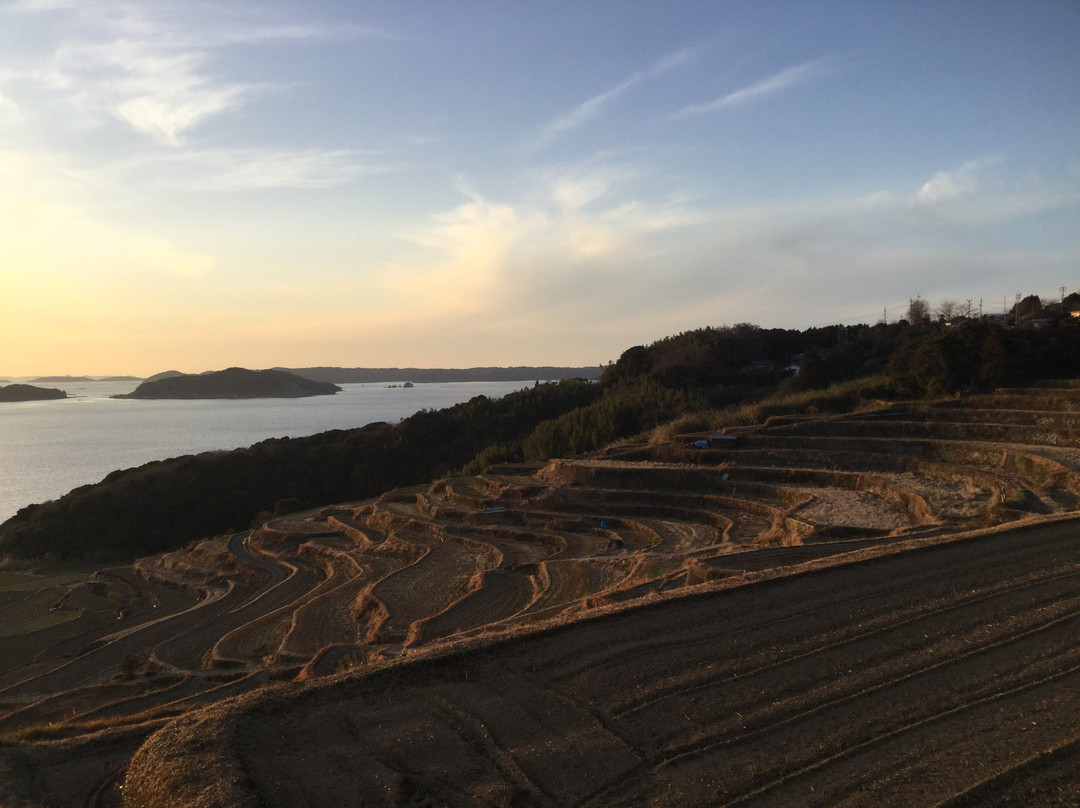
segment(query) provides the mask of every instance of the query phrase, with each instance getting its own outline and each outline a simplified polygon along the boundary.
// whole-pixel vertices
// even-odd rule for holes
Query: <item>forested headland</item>
[[[778,413],[804,411],[849,411],[879,400],[940,397],[1080,375],[1080,320],[1063,316],[1016,327],[986,319],[828,327],[803,330],[767,329],[748,324],[697,329],[629,349],[605,368],[599,383],[578,379],[541,383],[496,400],[481,396],[447,409],[419,412],[395,425],[377,424],[302,438],[267,440],[245,449],[186,456],[114,472],[98,484],[81,487],[52,502],[29,506],[0,526],[0,554],[16,558],[77,557],[123,560],[176,547],[194,539],[249,528],[270,515],[375,496],[392,488],[425,483],[446,474],[477,471],[495,462],[536,461],[595,450],[618,440],[647,436],[651,430],[717,429]]]
[[[16,383],[0,386],[0,402],[15,402],[62,399],[67,397],[66,391],[53,388],[44,388],[33,385]]]
[[[172,375],[142,382],[132,393],[114,396],[114,398],[143,399],[209,399],[232,398],[296,398],[320,395],[332,395],[342,389],[333,383],[314,380],[281,370],[264,370],[260,371],[234,367],[225,370],[196,375],[190,374]]]

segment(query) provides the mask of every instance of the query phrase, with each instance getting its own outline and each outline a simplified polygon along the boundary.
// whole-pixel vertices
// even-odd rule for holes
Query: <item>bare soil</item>
[[[959,540],[777,577],[721,591],[693,594],[458,653],[432,655],[304,690],[272,689],[154,736],[134,759],[126,786],[137,799],[164,806],[177,794],[199,805],[196,789],[208,782],[227,783],[209,804],[278,806],[351,804],[398,805],[680,806],[685,805],[990,805],[1005,794],[1022,794],[1024,805],[1075,805],[1080,797],[1080,705],[1074,697],[1080,684],[1080,519],[982,533]],[[188,785],[190,753],[211,748],[214,766]]]

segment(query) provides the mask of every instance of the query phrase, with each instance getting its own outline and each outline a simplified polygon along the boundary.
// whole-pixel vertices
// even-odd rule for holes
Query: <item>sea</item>
[[[405,387],[386,384],[343,384],[339,394],[291,399],[140,400],[111,398],[117,394],[131,393],[139,382],[130,381],[31,382],[25,379],[11,379],[41,387],[63,389],[69,398],[47,401],[0,403],[0,524],[26,505],[53,500],[81,485],[97,482],[114,470],[133,467],[152,461],[212,450],[242,448],[272,437],[301,437],[335,429],[350,429],[381,421],[395,423],[422,409],[442,409],[481,395],[495,399],[533,384],[525,381],[434,383]]]

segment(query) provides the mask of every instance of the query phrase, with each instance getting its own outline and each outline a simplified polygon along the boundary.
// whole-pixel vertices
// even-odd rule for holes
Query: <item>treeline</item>
[[[912,325],[905,320],[886,325],[836,326],[799,332],[745,325],[692,331],[628,350],[602,374],[607,389],[645,376],[668,389],[695,392],[714,407],[745,400],[764,390],[773,391],[778,384],[792,390],[817,388],[862,377],[887,374],[898,396],[946,395],[959,392],[987,390],[1002,386],[1023,386],[1039,379],[1080,374],[1080,319],[1065,319],[1038,327],[1010,328],[989,320],[971,319],[951,325],[937,324]]]
[[[590,451],[698,410],[744,412],[749,403],[871,378],[874,398],[920,398],[990,390],[1004,386],[1024,386],[1043,378],[1080,377],[1080,320],[1063,319],[1037,328],[1008,328],[987,320],[965,320],[952,325],[929,323],[914,325],[905,320],[890,324],[830,327],[805,330],[765,329],[749,324],[690,331],[625,351],[603,374],[604,396],[597,402],[539,425],[524,443],[522,455],[531,461]],[[848,386],[842,396],[846,400],[858,386]]]
[[[819,390],[841,383],[870,378],[873,397],[911,398],[1025,385],[1038,379],[1080,376],[1080,322],[1069,318],[1037,328],[1008,328],[983,320],[967,320],[954,325],[898,323],[796,330],[764,329],[751,325],[698,329],[629,349],[604,369],[600,384],[579,379],[535,385],[495,401],[483,396],[444,410],[419,412],[396,425],[381,424],[301,438],[268,440],[242,450],[208,453],[158,462],[111,474],[100,484],[79,488],[53,502],[27,507],[0,527],[0,555],[129,558],[179,546],[194,539],[246,528],[271,514],[374,496],[396,487],[425,483],[450,473],[474,473],[495,462],[547,459],[592,451],[677,419],[690,424],[697,413],[732,413],[733,421],[754,410],[745,404],[775,402],[778,395]],[[836,401],[855,403],[863,387],[848,384]]]
[[[1005,386],[1010,387],[1029,385],[1037,380],[1080,375],[1080,326],[1067,321],[1055,326],[1035,329],[1010,329],[982,320],[972,320],[951,328],[941,328],[904,343],[893,352],[888,363],[889,375],[899,395],[937,397],[963,391],[983,391]]]

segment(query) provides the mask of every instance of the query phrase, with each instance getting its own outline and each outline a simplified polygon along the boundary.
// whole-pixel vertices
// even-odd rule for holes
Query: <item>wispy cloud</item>
[[[609,197],[622,187],[647,175],[647,171],[642,168],[601,159],[584,161],[576,164],[551,166],[531,173],[530,184],[540,189],[542,203],[553,202],[555,210],[567,213],[577,213]]]
[[[35,13],[45,11],[50,11],[60,9],[68,9],[77,7],[79,0],[13,0],[6,5],[4,10],[18,13]]]
[[[999,155],[990,155],[966,163],[957,169],[939,172],[922,185],[917,195],[918,202],[924,205],[931,205],[952,200],[974,192],[979,188],[982,181],[981,175],[986,168],[1002,162],[1004,158]]]
[[[328,189],[347,185],[363,177],[405,170],[399,159],[382,152],[309,143],[284,146],[252,141],[249,131],[214,130],[212,139],[195,137],[200,126],[226,117],[257,97],[280,91],[280,86],[235,79],[223,72],[221,55],[250,46],[370,36],[391,37],[389,33],[357,26],[284,19],[258,7],[239,4],[136,4],[106,0],[67,3],[60,0],[25,0],[0,6],[0,26],[19,17],[33,18],[38,47],[0,55],[0,125],[7,151],[0,151],[0,174],[16,158],[33,162],[38,169],[27,174],[39,196],[92,214],[103,198],[120,205],[130,188],[222,192],[258,189]]]
[[[352,24],[331,25],[312,23],[284,23],[276,25],[252,25],[241,23],[234,27],[228,27],[218,33],[217,38],[220,42],[230,44],[258,44],[285,41],[372,39],[392,41],[403,41],[404,37],[381,28]]]
[[[386,161],[379,155],[351,150],[333,150],[313,148],[298,151],[263,148],[184,149],[132,160],[122,168],[158,187],[172,190],[217,191],[284,188],[301,189],[322,189],[344,186],[364,176],[392,173],[405,170],[401,164]]]
[[[412,315],[428,321],[462,316],[505,317],[507,312],[565,310],[594,305],[596,300],[635,301],[636,284],[625,285],[619,278],[627,267],[639,268],[656,250],[656,242],[701,222],[697,216],[674,202],[635,199],[627,189],[636,171],[617,165],[586,165],[551,169],[529,175],[530,191],[514,202],[488,200],[464,181],[459,182],[469,201],[435,216],[407,237],[422,249],[385,267],[383,284],[396,296],[408,300]]]
[[[59,39],[50,55],[35,65],[5,66],[3,87],[11,98],[37,110],[66,109],[68,118],[86,126],[100,125],[108,119],[117,120],[165,145],[180,146],[187,134],[209,120],[238,109],[255,97],[273,91],[272,85],[228,80],[216,73],[212,66],[219,51],[230,46],[347,39],[359,37],[394,39],[392,33],[372,27],[286,21],[266,23],[267,13],[250,9],[207,5],[195,13],[180,13],[175,6],[112,2],[68,3],[57,0],[24,0],[4,7],[9,14],[50,15],[64,24],[55,26]]]
[[[17,121],[23,118],[22,112],[17,104],[12,100],[2,93],[0,93],[0,120],[6,119],[12,121]]]
[[[606,106],[639,84],[658,78],[692,60],[698,51],[693,48],[684,48],[662,57],[647,68],[634,73],[618,84],[588,99],[570,111],[556,118],[545,125],[532,143],[533,148],[543,147],[556,138],[580,127],[601,113]]]
[[[423,227],[412,232],[408,237],[419,249],[417,253],[394,261],[384,268],[381,286],[395,304],[406,303],[411,315],[425,320],[478,315],[489,312],[493,301],[499,299],[508,280],[505,275],[507,267],[513,265],[513,253],[519,242],[537,225],[526,221],[527,215],[512,205],[494,203],[469,193],[470,201],[435,216]]]
[[[910,186],[901,184],[872,194],[819,196],[753,206],[712,207],[679,198],[657,200],[620,165],[592,164],[549,169],[529,176],[538,187],[514,201],[493,202],[471,188],[469,201],[434,218],[411,238],[425,249],[384,269],[388,282],[417,304],[397,331],[422,333],[433,321],[476,332],[514,318],[512,332],[591,333],[594,345],[604,333],[656,338],[691,325],[741,321],[814,325],[837,321],[876,321],[882,307],[920,292],[948,296],[990,294],[1008,280],[1005,265],[1069,266],[1069,255],[1018,241],[1004,262],[1000,245],[986,243],[987,228],[1023,228],[1027,211],[1077,206],[1075,183],[1064,188],[1029,188],[1022,182],[987,180],[976,193],[956,197],[948,217],[927,210]],[[978,183],[977,173],[996,161],[985,157],[950,173]]]
[[[808,62],[788,68],[767,78],[734,91],[712,101],[687,106],[675,113],[672,117],[678,119],[698,116],[713,113],[761,99],[770,95],[796,87],[833,72],[838,68],[833,59],[822,59]]]

